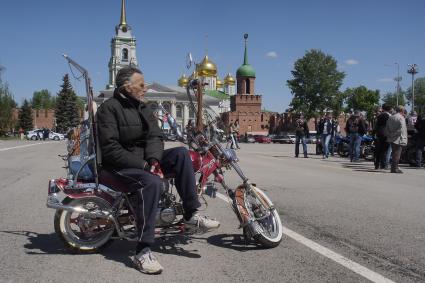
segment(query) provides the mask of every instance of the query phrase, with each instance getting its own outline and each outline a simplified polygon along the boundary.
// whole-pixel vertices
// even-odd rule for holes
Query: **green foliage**
[[[397,95],[398,97],[398,105],[406,106],[405,92],[401,90],[400,89],[400,93],[398,94],[394,92],[390,92],[386,93],[382,99],[383,103],[385,103],[393,107],[394,109],[397,105]]]
[[[18,124],[18,128],[22,128],[24,131],[28,131],[33,129],[33,120],[32,109],[30,103],[25,99],[22,106],[19,111]]]
[[[423,114],[425,114],[425,77],[421,77],[423,78],[418,78],[414,81],[415,91],[414,104],[415,102],[415,109],[418,113]],[[412,105],[412,89],[411,87],[407,89],[406,97],[409,103],[409,105]]]
[[[13,109],[16,108],[16,103],[14,100],[13,96],[10,92],[7,84],[2,82],[1,76],[1,72],[4,68],[0,65],[0,136],[4,135],[7,132],[13,129],[15,121],[13,119]]]
[[[356,88],[347,88],[345,92],[346,102],[346,111],[354,110],[366,111],[368,119],[372,119],[375,108],[379,107],[379,103],[380,95],[379,90],[369,90],[364,86],[360,86]]]
[[[342,84],[345,74],[337,70],[337,61],[331,56],[326,54],[319,50],[313,49],[305,53],[304,57],[297,60],[294,65],[294,70],[291,72],[294,78],[287,81],[287,85],[291,90],[293,97],[291,104],[292,111],[301,112],[308,118],[320,116],[326,110],[333,110],[335,113],[341,111],[344,97],[338,90]]]
[[[63,133],[68,131],[71,128],[77,126],[80,122],[80,111],[77,97],[70,83],[68,73],[63,78],[63,84],[61,85],[62,89],[58,94],[56,101],[55,118],[56,116],[56,130]]]
[[[55,107],[56,102],[56,98],[51,96],[50,92],[46,89],[43,89],[39,91],[35,91],[33,94],[33,97],[31,101],[31,106],[32,104],[33,109],[41,110],[42,109],[51,109]]]

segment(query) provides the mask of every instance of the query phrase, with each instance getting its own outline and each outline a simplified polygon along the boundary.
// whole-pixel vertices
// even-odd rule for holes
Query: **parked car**
[[[270,140],[274,143],[281,143],[281,144],[285,143],[287,144],[294,143],[295,141],[293,142],[291,138],[288,134],[283,134],[285,135],[277,135],[275,136]]]
[[[249,134],[247,136],[241,135],[238,140],[241,142],[241,141],[247,143],[255,143],[256,141],[253,135]]]
[[[272,141],[270,137],[263,135],[254,135],[255,142],[262,143],[271,143]]]
[[[32,140],[37,140],[42,139],[43,135],[43,130],[41,129],[35,129],[31,131],[28,131],[27,135],[26,133],[26,138]]]
[[[39,140],[43,139],[43,130],[41,129],[34,129],[36,130],[28,131],[27,136],[26,134],[27,139],[34,140]],[[56,141],[62,140],[66,137],[62,134],[51,131],[49,131],[49,139],[54,140],[58,140]]]
[[[288,134],[288,136],[290,139],[292,144],[295,144],[296,140],[296,135],[294,134]]]

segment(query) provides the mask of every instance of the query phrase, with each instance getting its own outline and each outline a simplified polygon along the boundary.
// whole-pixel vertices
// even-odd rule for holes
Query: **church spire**
[[[122,0],[121,11],[121,19],[120,24],[121,26],[125,26],[127,25],[126,18],[125,0]]]
[[[244,62],[243,65],[248,65],[247,49],[247,44],[248,34],[244,34],[245,44],[244,58]]]

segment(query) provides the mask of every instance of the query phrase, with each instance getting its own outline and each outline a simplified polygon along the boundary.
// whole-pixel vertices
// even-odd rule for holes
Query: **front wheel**
[[[245,207],[251,219],[256,220],[250,224],[255,231],[253,236],[254,240],[264,247],[267,248],[272,248],[278,246],[282,240],[283,232],[283,228],[280,217],[277,210],[271,201],[264,192],[253,186],[251,190],[245,192],[244,197]],[[263,203],[267,204],[271,209],[263,205]]]
[[[67,248],[80,252],[94,252],[104,246],[111,241],[111,237],[115,229],[113,224],[110,220],[80,213],[63,210],[57,210],[54,219],[54,223],[55,231],[59,237],[64,243]],[[79,199],[65,200],[68,206],[75,207],[80,207],[90,211],[110,210],[110,206],[108,202],[98,197],[88,197]]]

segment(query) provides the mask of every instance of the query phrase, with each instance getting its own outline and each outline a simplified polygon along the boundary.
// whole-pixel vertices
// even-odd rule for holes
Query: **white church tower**
[[[109,69],[109,83],[106,88],[111,89],[115,88],[115,78],[118,71],[122,68],[126,66],[132,65],[137,67],[138,65],[136,54],[136,39],[132,36],[131,27],[127,24],[126,19],[126,15],[125,0],[122,0],[121,7],[121,20],[119,25],[115,27],[116,33],[115,37],[111,41],[111,57],[108,65]]]

